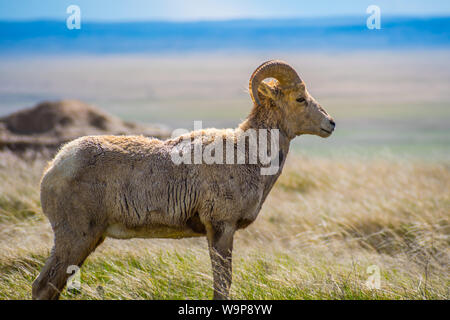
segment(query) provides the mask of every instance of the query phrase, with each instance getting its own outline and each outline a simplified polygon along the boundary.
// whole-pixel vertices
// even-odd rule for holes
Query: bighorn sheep
[[[139,136],[88,136],[76,139],[63,147],[45,170],[41,183],[41,204],[54,232],[54,245],[49,258],[32,287],[33,299],[57,299],[68,277],[66,270],[71,265],[81,266],[84,260],[107,237],[126,239],[135,237],[156,238],[176,238],[206,236],[208,241],[213,273],[215,299],[228,299],[231,282],[233,237],[236,230],[246,227],[255,220],[268,194],[281,172],[292,138],[302,134],[310,134],[326,137],[330,136],[335,126],[334,121],[306,90],[304,83],[292,67],[283,61],[271,60],[260,65],[251,76],[249,90],[254,104],[250,115],[235,129],[210,129],[195,131],[183,136],[163,141]],[[250,129],[278,129],[278,147],[276,157],[280,162],[275,174],[262,175],[260,169],[264,166],[261,162],[237,164],[197,164],[174,164],[171,153],[188,137],[194,150],[199,143],[203,149],[215,138],[232,140],[236,151],[236,144]],[[247,160],[251,151],[246,145],[244,152]],[[262,81],[268,78],[273,78],[269,83]]]

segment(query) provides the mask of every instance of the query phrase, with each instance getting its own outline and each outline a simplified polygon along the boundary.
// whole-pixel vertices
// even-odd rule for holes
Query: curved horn
[[[279,81],[282,86],[289,86],[302,81],[295,70],[291,66],[285,62],[278,60],[271,60],[265,62],[258,67],[253,73],[250,79],[249,84],[249,91],[253,101],[258,105],[260,105],[260,101],[258,95],[258,88],[260,84],[264,79],[269,78],[274,78]]]

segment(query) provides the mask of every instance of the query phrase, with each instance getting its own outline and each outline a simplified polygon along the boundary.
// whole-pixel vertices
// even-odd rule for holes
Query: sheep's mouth
[[[321,128],[321,130],[329,134],[332,134],[332,131],[328,131],[328,130]]]

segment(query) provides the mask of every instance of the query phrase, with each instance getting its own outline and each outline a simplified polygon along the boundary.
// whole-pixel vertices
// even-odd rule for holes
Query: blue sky
[[[217,20],[243,18],[274,18],[352,15],[366,15],[365,10],[369,5],[374,4],[380,7],[382,15],[414,15],[419,16],[442,15],[450,15],[450,0],[328,0],[180,0],[125,0],[121,1],[117,0],[0,0],[0,20],[8,20],[63,19],[67,18],[66,9],[71,4],[77,4],[81,9],[82,19],[86,20],[109,21],[164,20],[186,21],[197,20]]]

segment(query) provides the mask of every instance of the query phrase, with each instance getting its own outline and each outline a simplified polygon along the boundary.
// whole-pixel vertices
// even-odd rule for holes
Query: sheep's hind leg
[[[67,273],[69,266],[74,265],[80,267],[89,254],[105,239],[99,230],[98,232],[89,234],[88,236],[71,232],[67,232],[61,233],[55,232],[55,243],[50,256],[41,272],[34,282],[32,288],[32,298],[40,300],[58,299],[61,292],[65,286],[68,278],[71,274]]]
[[[218,300],[225,300],[229,298],[229,294],[232,278],[232,255],[234,228],[228,225],[223,224],[221,225],[212,225],[207,227],[207,235],[212,266],[214,286],[214,295],[213,299]]]

